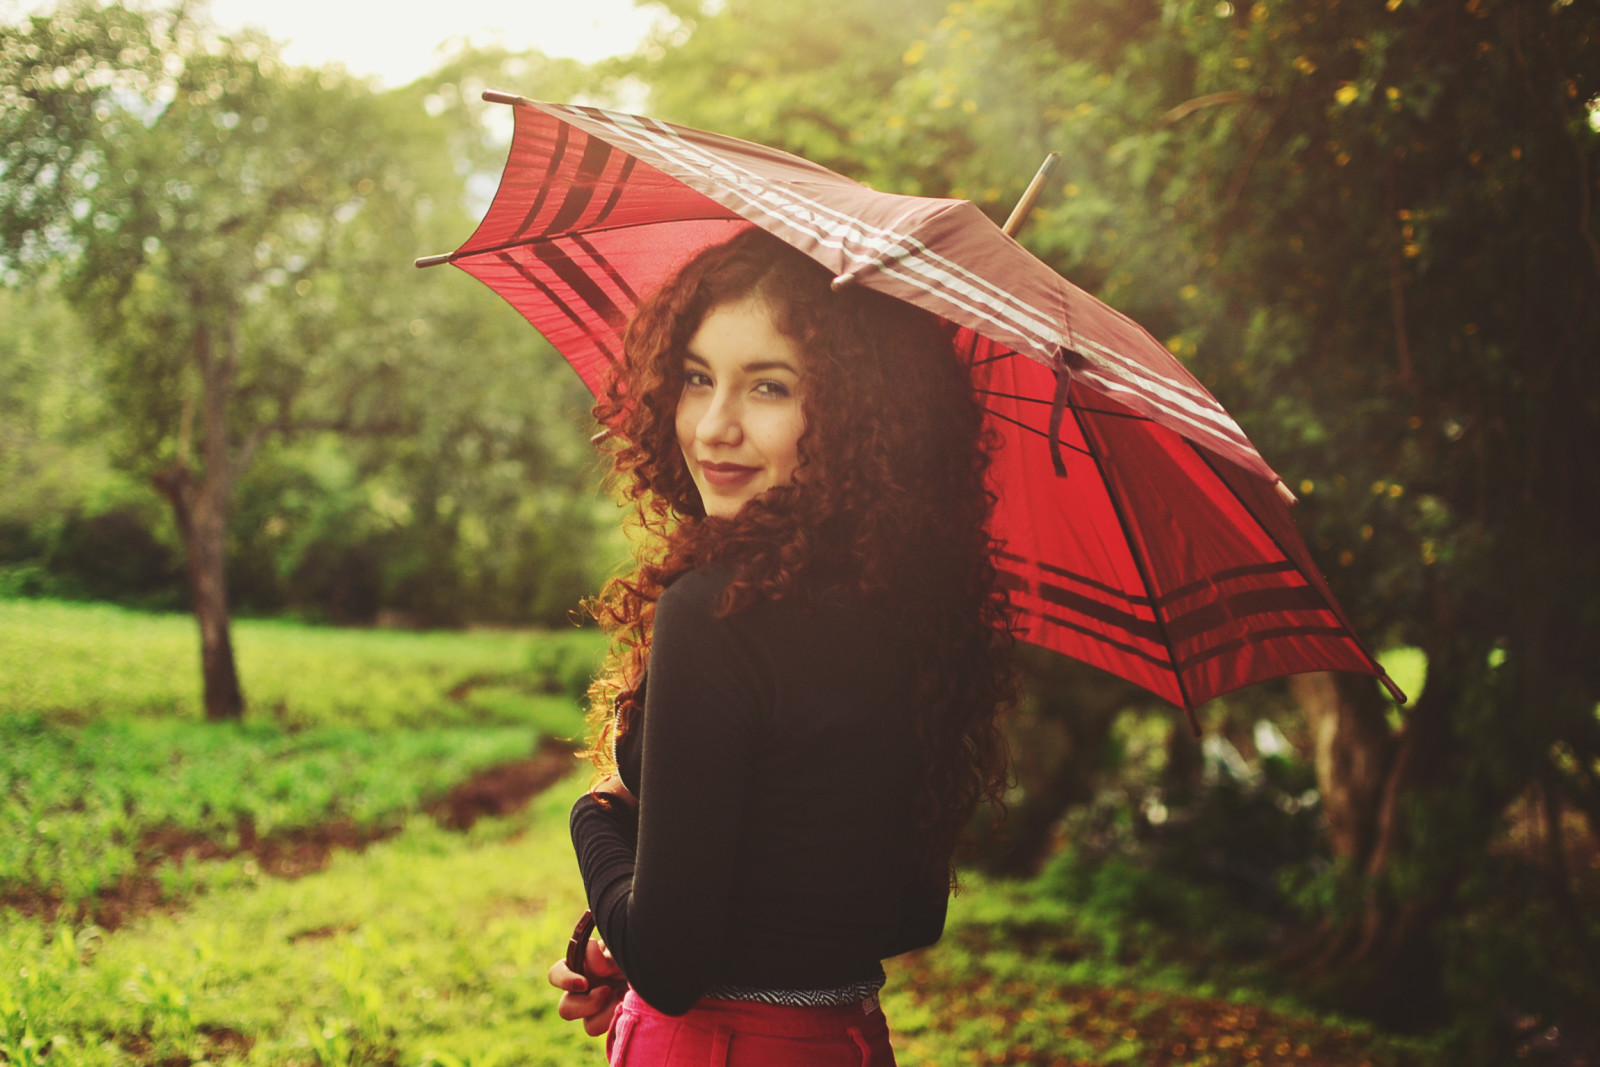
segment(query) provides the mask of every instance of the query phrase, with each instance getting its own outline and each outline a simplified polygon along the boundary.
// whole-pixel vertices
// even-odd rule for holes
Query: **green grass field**
[[[479,769],[528,756],[541,736],[571,737],[580,727],[579,693],[601,650],[594,632],[412,634],[241,621],[235,636],[251,709],[242,727],[199,722],[195,628],[187,617],[142,615],[99,606],[0,601],[0,1064],[160,1065],[222,1063],[436,1067],[602,1063],[601,1045],[557,1018],[545,976],[582,904],[564,816],[586,779],[578,768],[524,808],[453,831],[429,814],[430,802]],[[1430,1064],[1422,1051],[1335,1020],[1320,1020],[1240,973],[1195,966],[1153,930],[1120,927],[1107,911],[1065,903],[1048,876],[1033,883],[988,883],[973,875],[953,904],[947,935],[936,948],[893,961],[884,999],[902,1064]],[[278,877],[255,844],[333,826],[345,832],[326,865],[294,878]],[[215,845],[208,861],[173,852],[172,840]]]
[[[235,651],[253,722],[273,722],[289,730],[315,726],[349,726],[378,729],[465,724],[531,724],[554,731],[576,729],[570,698],[582,692],[603,648],[603,637],[592,629],[542,633],[499,631],[421,633],[312,627],[280,621],[238,620],[233,629]],[[0,708],[9,716],[33,714],[76,722],[105,718],[147,717],[197,720],[201,717],[198,643],[194,621],[187,615],[147,615],[110,606],[0,599]]]

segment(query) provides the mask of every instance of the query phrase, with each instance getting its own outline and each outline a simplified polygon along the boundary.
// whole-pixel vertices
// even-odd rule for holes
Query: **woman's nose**
[[[696,426],[696,435],[703,442],[709,444],[737,444],[742,435],[737,399],[720,393],[712,397]]]

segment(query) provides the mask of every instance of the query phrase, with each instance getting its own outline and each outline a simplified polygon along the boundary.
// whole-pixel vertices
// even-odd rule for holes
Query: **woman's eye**
[[[782,382],[770,380],[764,380],[757,383],[756,391],[761,395],[773,398],[788,398],[791,394],[790,388]]]
[[[710,385],[711,381],[709,375],[702,371],[696,370],[685,370],[683,381],[686,387],[697,387]]]

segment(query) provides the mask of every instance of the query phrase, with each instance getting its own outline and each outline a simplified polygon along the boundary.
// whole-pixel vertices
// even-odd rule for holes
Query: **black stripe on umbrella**
[[[591,262],[598,266],[608,279],[627,299],[633,307],[637,308],[640,298],[620,272],[616,270],[604,256],[581,234],[572,234],[570,240],[585,252]]]
[[[636,158],[630,155],[625,155],[621,171],[604,205],[591,224],[596,227],[603,226],[619,204],[629,179],[637,162]]]
[[[614,151],[610,145],[591,138],[585,146],[572,186],[554,217],[543,229],[546,234],[563,233],[583,216],[594,196],[601,176]],[[620,191],[620,185],[614,187],[613,192]]]
[[[505,251],[498,255],[502,262],[510,266],[529,283],[538,289],[554,307],[588,336],[595,346],[610,362],[615,363],[618,356],[609,347],[604,336],[592,330],[589,321],[521,262]]]
[[[532,230],[536,220],[552,190],[557,188],[555,179],[566,153],[570,132],[565,126],[558,131],[558,139],[549,160],[545,181],[540,184],[538,193],[528,210],[521,225],[515,231],[516,237],[522,237]]]
[[[555,241],[542,241],[529,246],[530,251],[563,282],[614,331],[619,332],[623,329],[633,309],[623,309],[606,293],[600,284]]]

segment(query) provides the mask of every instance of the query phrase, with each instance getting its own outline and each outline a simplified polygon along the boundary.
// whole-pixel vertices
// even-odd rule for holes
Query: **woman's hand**
[[[557,1007],[559,1017],[567,1021],[582,1020],[586,1032],[591,1036],[599,1036],[607,1032],[616,1009],[628,987],[625,978],[603,943],[597,938],[588,942],[585,957],[585,969],[592,978],[573,973],[562,959],[549,968],[549,983],[564,992]]]
[[[601,781],[591,789],[591,793],[608,797],[615,797],[632,809],[637,809],[637,800],[622,781],[619,775],[611,774]]]

